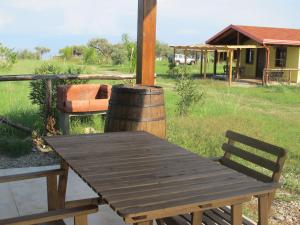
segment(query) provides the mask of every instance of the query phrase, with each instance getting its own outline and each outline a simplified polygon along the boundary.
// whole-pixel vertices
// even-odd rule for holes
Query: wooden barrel
[[[166,138],[166,119],[163,88],[155,86],[141,86],[137,85],[133,86],[127,85],[117,85],[112,88],[112,92],[109,105],[109,110],[107,116],[105,127],[105,132],[132,131],[146,131],[161,138]]]

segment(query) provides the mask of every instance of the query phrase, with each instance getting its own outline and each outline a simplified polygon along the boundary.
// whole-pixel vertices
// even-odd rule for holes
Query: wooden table
[[[103,202],[107,204],[121,216],[126,223],[132,223],[142,225],[150,225],[152,221],[167,217],[189,213],[192,213],[194,220],[193,224],[200,224],[200,219],[204,210],[228,205],[232,206],[233,217],[232,224],[242,224],[242,203],[249,201],[254,196],[274,191],[275,185],[262,183],[219,164],[208,159],[189,152],[184,149],[144,132],[121,132],[96,135],[66,136],[49,137],[45,138],[46,142],[59,154],[63,161],[62,166],[67,172],[69,166],[98,194]],[[59,197],[60,207],[64,206],[67,177],[67,173],[60,177],[59,188]]]

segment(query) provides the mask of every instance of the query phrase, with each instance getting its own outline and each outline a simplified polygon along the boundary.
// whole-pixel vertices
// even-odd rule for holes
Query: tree
[[[156,57],[161,57],[166,59],[172,54],[172,50],[171,49],[168,45],[168,44],[158,41],[156,43]]]
[[[60,48],[59,52],[65,60],[70,60],[73,56],[73,48],[69,46],[66,47],[61,49]]]
[[[137,52],[137,46],[136,42],[132,41],[127,33],[122,35],[122,40],[123,44],[125,47],[127,51],[127,58],[130,64],[130,71],[131,73],[135,72],[136,68]]]
[[[17,52],[17,59],[22,59],[20,60],[29,59],[39,59],[39,55],[35,52],[33,52],[27,49],[23,49],[25,50],[21,50]]]
[[[42,56],[45,54],[50,52],[52,50],[46,47],[41,47],[37,46],[39,47],[35,47],[35,49],[37,53],[38,54],[40,59],[42,59]]]
[[[118,65],[125,64],[127,60],[127,51],[125,47],[121,44],[117,44],[113,46],[112,58],[112,62],[114,65]]]
[[[8,48],[4,46],[0,43],[0,70],[6,70],[10,68],[16,62],[16,58],[17,54],[11,49]]]
[[[90,40],[87,45],[89,46],[87,47],[93,48],[95,49],[102,60],[103,63],[109,63],[111,60],[111,56],[113,51],[113,47],[106,39],[102,38],[97,38]]]

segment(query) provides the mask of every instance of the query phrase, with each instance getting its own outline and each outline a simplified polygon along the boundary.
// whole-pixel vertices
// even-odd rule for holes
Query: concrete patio
[[[0,184],[0,219],[26,215],[36,213],[47,211],[46,181],[44,177],[39,179],[29,180],[24,181]],[[71,170],[69,174],[67,193],[67,200],[74,200],[98,196]],[[123,220],[113,211],[107,206],[101,206],[98,213],[96,214],[89,215],[89,225],[124,225]],[[47,167],[21,168],[13,169],[4,169],[0,170],[0,176],[38,171],[58,168],[58,166],[49,166]],[[65,221],[67,225],[73,225],[73,219],[67,219]]]

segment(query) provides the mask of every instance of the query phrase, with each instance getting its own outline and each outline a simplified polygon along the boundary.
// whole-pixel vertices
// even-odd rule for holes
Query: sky
[[[119,42],[123,33],[127,33],[136,40],[137,26],[137,10],[138,0],[0,0],[0,43],[17,50],[24,49],[32,49],[36,46],[44,46],[52,49],[52,55],[57,54],[58,50],[64,46],[86,44],[90,39],[98,37],[106,38],[113,43]],[[254,0],[250,1],[234,0],[158,0],[157,39],[170,44],[198,44],[203,43],[212,36],[230,24],[298,28],[300,29],[300,0]]]

